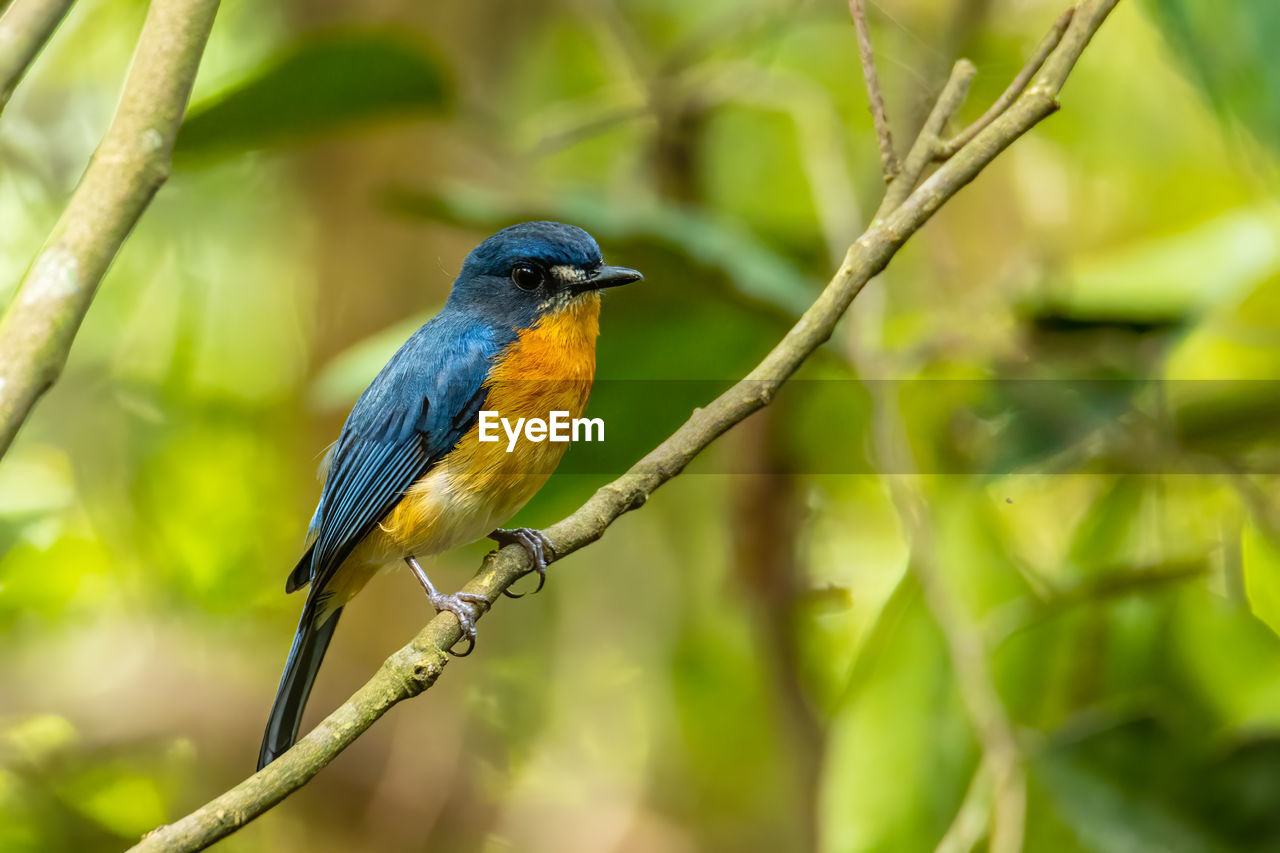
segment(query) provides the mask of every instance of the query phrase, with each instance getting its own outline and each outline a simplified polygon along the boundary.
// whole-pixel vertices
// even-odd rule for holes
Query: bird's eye
[[[544,275],[542,270],[532,264],[519,264],[512,268],[510,276],[514,284],[523,291],[534,291],[543,283]]]

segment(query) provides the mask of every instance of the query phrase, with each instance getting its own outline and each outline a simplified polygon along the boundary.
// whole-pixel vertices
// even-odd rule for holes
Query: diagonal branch
[[[862,287],[888,264],[898,250],[932,215],[1010,145],[1057,109],[1057,95],[1084,49],[1118,0],[1086,0],[1035,82],[1006,110],[887,216],[875,222],[850,248],[842,265],[812,305],[772,351],[747,376],[688,419],[677,431],[616,480],[602,487],[578,510],[545,530],[558,560],[597,540],[618,517],[641,506],[657,488],[680,473],[697,454],[732,427],[769,403],[791,374],[831,335],[836,325]],[[279,759],[175,823],[158,828],[139,842],[134,851],[199,850],[234,832],[300,788],[393,706],[432,687],[449,660],[445,651],[461,638],[456,618],[443,613],[430,621],[410,643],[392,655],[363,687]],[[532,568],[523,548],[509,546],[488,557],[464,590],[494,603],[506,588]]]
[[[0,111],[4,108],[22,78],[73,4],[74,0],[15,0],[0,16]]]
[[[879,145],[883,178],[886,183],[892,183],[898,175],[899,169],[871,42],[869,29],[866,18],[864,0],[849,0],[849,8],[855,29],[860,61],[867,90],[869,104]]]
[[[117,113],[58,222],[21,283],[0,324],[0,456],[7,450],[34,405],[60,374],[76,334],[106,270],[168,173],[174,140],[184,114],[198,66],[218,5],[218,0],[153,0],[144,22]]]

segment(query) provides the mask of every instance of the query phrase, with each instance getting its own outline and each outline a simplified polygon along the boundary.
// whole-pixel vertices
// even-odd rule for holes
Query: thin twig
[[[1016,733],[992,676],[983,631],[950,584],[935,537],[929,502],[921,491],[893,383],[873,383],[873,446],[879,470],[898,472],[885,478],[909,547],[909,569],[919,584],[923,601],[944,640],[960,698],[982,753],[983,775],[989,778],[991,853],[1020,853],[1024,836],[1026,804],[1025,771]],[[957,832],[968,831],[973,820],[959,814],[953,824]],[[978,808],[967,799],[961,810]],[[975,796],[985,793],[977,786],[971,791]]]
[[[888,187],[876,216],[876,220],[882,219],[903,203],[920,182],[933,157],[947,123],[963,104],[976,71],[972,63],[965,59],[960,59],[954,65],[949,78],[911,147],[896,180]]]
[[[1073,7],[1067,9],[1055,22],[1050,30],[1041,41],[1033,54],[1009,86],[981,117],[942,145],[933,154],[938,159],[946,159],[952,156],[1007,109],[1024,90],[1062,39],[1075,11]]]
[[[646,118],[652,110],[646,105],[613,109],[574,124],[561,130],[555,130],[542,137],[527,150],[528,155],[534,157],[546,157],[578,143],[630,122]]]
[[[1025,830],[1026,790],[1025,771],[1016,732],[994,682],[981,629],[965,610],[957,594],[947,583],[932,534],[933,527],[924,496],[902,476],[890,477],[892,491],[907,530],[911,551],[911,569],[919,581],[924,601],[943,636],[962,702],[982,751],[984,765],[990,776],[992,792],[990,853],[1020,853]],[[902,442],[901,434],[894,440]]]
[[[0,16],[0,111],[4,108],[22,78],[69,10],[75,0],[15,0]]]
[[[864,0],[849,0],[849,9],[854,24],[859,55],[880,152],[882,173],[886,183],[892,183],[898,175],[899,168],[893,144],[892,136],[878,75],[865,12]]]
[[[952,822],[935,849],[935,853],[971,853],[988,831],[992,806],[991,773],[987,763],[982,761],[971,778],[970,785]]]
[[[118,111],[63,213],[21,283],[0,324],[0,456],[6,451],[40,396],[53,384],[64,366],[72,343],[102,278],[115,255],[169,173],[172,148],[217,8],[219,0],[153,0],[144,21]]]
[[[702,451],[726,431],[770,402],[791,374],[827,339],[862,287],[888,264],[902,245],[1009,145],[1057,109],[1056,97],[1081,53],[1118,0],[1089,0],[1035,84],[959,154],[945,163],[883,221],[876,222],[851,246],[841,267],[803,316],[750,374],[689,418],[679,429],[619,478],[599,489],[579,510],[544,531],[560,559],[599,539],[616,518],[643,505],[653,492],[680,472]],[[449,659],[445,651],[461,638],[457,620],[447,612],[432,619],[410,643],[392,655],[363,687],[279,759],[173,824],[157,828],[133,849],[139,851],[182,851],[203,849],[256,818],[305,784],[394,705],[433,686]],[[506,588],[532,569],[527,552],[519,546],[509,546],[486,558],[476,576],[462,588],[494,604]]]
[[[1119,598],[1157,592],[1206,575],[1209,571],[1207,560],[1187,560],[1134,569],[1099,569],[1097,576],[1076,586],[1056,591],[1045,599],[1018,598],[996,608],[986,617],[985,634],[987,643],[994,648],[1006,642],[1009,638],[1079,606],[1104,602]]]

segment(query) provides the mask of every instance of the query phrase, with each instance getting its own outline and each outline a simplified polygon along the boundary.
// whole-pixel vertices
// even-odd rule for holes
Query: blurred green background
[[[554,566],[544,594],[502,606],[482,624],[478,649],[425,696],[396,708],[302,791],[222,845],[228,851],[932,851],[954,820],[981,759],[944,638],[921,592],[887,482],[874,424],[888,423],[921,474],[906,481],[927,500],[937,581],[987,649],[995,684],[1020,737],[1027,774],[1028,851],[1280,851],[1280,383],[1280,60],[1280,7],[1271,0],[1128,0],[1105,25],[1064,90],[1064,110],[1017,144],[939,214],[861,296],[832,341],[800,374],[807,382],[740,427],[598,543]],[[314,468],[356,396],[402,339],[440,305],[465,252],[495,228],[531,217],[568,220],[595,233],[612,261],[643,269],[645,285],[609,296],[598,373],[617,382],[592,405],[608,418],[610,442],[551,482],[516,520],[539,527],[563,516],[698,403],[660,381],[695,379],[702,394],[745,373],[816,294],[879,199],[878,159],[844,0],[556,0],[450,3],[225,0],[214,29],[171,177],[112,269],[75,345],[68,369],[0,465],[0,850],[116,850],[219,793],[249,772],[301,601],[282,592],[318,493]],[[6,300],[53,223],[111,116],[146,4],[132,0],[81,0],[0,119],[0,287]],[[981,114],[1062,8],[1062,0],[881,0],[869,10],[891,116],[902,147],[959,54],[980,70],[964,119]],[[384,575],[348,610],[310,704],[312,723],[342,700],[431,615],[412,577]],[[439,558],[433,577],[459,587],[487,549],[481,544]]]

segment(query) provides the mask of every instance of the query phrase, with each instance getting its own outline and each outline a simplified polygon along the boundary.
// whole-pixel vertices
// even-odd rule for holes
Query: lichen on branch
[[[219,3],[215,0],[153,0],[144,22],[118,110],[59,220],[29,269],[0,322],[0,457],[5,453],[37,401],[60,376],[76,334],[109,265],[169,173],[172,149]],[[22,0],[5,17],[25,4]]]

